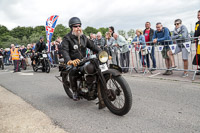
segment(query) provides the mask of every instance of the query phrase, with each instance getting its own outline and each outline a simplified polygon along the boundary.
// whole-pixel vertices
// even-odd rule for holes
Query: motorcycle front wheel
[[[105,104],[109,110],[113,113],[117,115],[122,116],[128,113],[130,110],[132,106],[132,94],[129,86],[127,82],[121,75],[119,76],[112,76],[109,74],[105,75],[104,76],[106,81],[107,89],[108,90],[103,89],[103,87],[101,84],[101,94]]]
[[[37,72],[38,69],[35,63],[35,66],[32,61],[32,67],[34,72]]]
[[[49,73],[50,71],[51,66],[49,61],[47,60],[45,60],[45,69],[46,73]]]

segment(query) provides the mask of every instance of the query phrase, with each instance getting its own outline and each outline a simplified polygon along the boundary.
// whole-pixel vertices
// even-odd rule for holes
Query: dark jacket
[[[62,42],[61,44],[62,48],[62,52],[64,59],[65,62],[69,62],[67,61],[77,59],[81,59],[85,57],[86,57],[86,49],[88,48],[97,53],[102,50],[99,48],[90,40],[84,35],[83,34],[80,38],[80,45],[78,42],[78,37],[73,35],[72,34],[71,32],[69,33],[64,37]],[[73,47],[76,45],[77,45],[80,52],[79,54],[78,50]],[[82,57],[81,55],[82,53]]]
[[[41,44],[40,40],[36,45],[35,48],[35,52],[42,52],[43,50],[47,50],[46,44],[43,42]]]
[[[154,33],[154,30],[150,28],[150,34],[149,32],[150,41],[152,41]],[[143,36],[145,34],[146,30],[146,28],[143,32]]]

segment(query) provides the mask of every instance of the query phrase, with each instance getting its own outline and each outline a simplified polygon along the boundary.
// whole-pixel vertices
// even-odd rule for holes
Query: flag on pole
[[[48,52],[51,52],[51,40],[53,35],[54,29],[56,25],[57,20],[59,16],[57,15],[53,15],[49,17],[46,22],[46,35],[48,46]]]
[[[190,52],[191,42],[187,42],[183,43],[183,44],[188,52]]]
[[[171,44],[173,45],[169,45],[170,48],[173,54],[175,53],[176,48],[176,44]]]

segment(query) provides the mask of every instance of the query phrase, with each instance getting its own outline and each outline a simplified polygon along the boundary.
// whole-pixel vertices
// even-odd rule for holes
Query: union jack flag
[[[47,19],[46,24],[46,35],[48,46],[48,51],[51,52],[51,40],[53,35],[54,29],[56,25],[57,20],[59,16],[57,15],[53,15]]]

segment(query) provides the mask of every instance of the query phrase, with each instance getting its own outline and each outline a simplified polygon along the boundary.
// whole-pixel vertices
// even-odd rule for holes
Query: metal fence
[[[140,72],[145,75],[147,73],[152,73],[152,70],[164,70],[183,71],[192,72],[194,73],[192,79],[193,80],[195,80],[195,76],[197,72],[200,72],[200,70],[198,70],[198,61],[197,59],[196,62],[197,65],[195,66],[192,64],[194,56],[198,55],[197,54],[197,44],[196,46],[198,39],[196,38],[190,38],[190,40],[167,40],[163,42],[154,44],[153,42],[146,42],[146,50],[136,47],[135,46],[131,44],[129,48],[130,48],[130,59],[129,72],[130,74],[134,72],[135,71],[136,73]],[[173,53],[172,56],[174,57],[174,61],[176,66],[178,67],[174,68],[166,68],[165,61],[166,60],[162,57],[167,53],[164,53],[164,51],[162,56],[162,51],[169,48]],[[188,59],[188,69],[184,69],[183,65],[184,66],[182,58],[182,52],[177,53],[179,54],[174,54],[174,52],[177,48],[179,44],[179,48],[184,48],[189,52]],[[150,58],[150,52],[152,49],[153,47],[154,49],[154,55],[156,62],[156,68],[153,68],[152,65],[152,61]],[[148,67],[146,58],[149,58],[149,62],[150,64]],[[145,58],[145,60],[140,59],[142,58]],[[126,67],[121,67],[124,68],[128,68]],[[184,42],[184,45],[180,45],[183,44]],[[147,53],[147,54],[144,53],[148,52]]]

